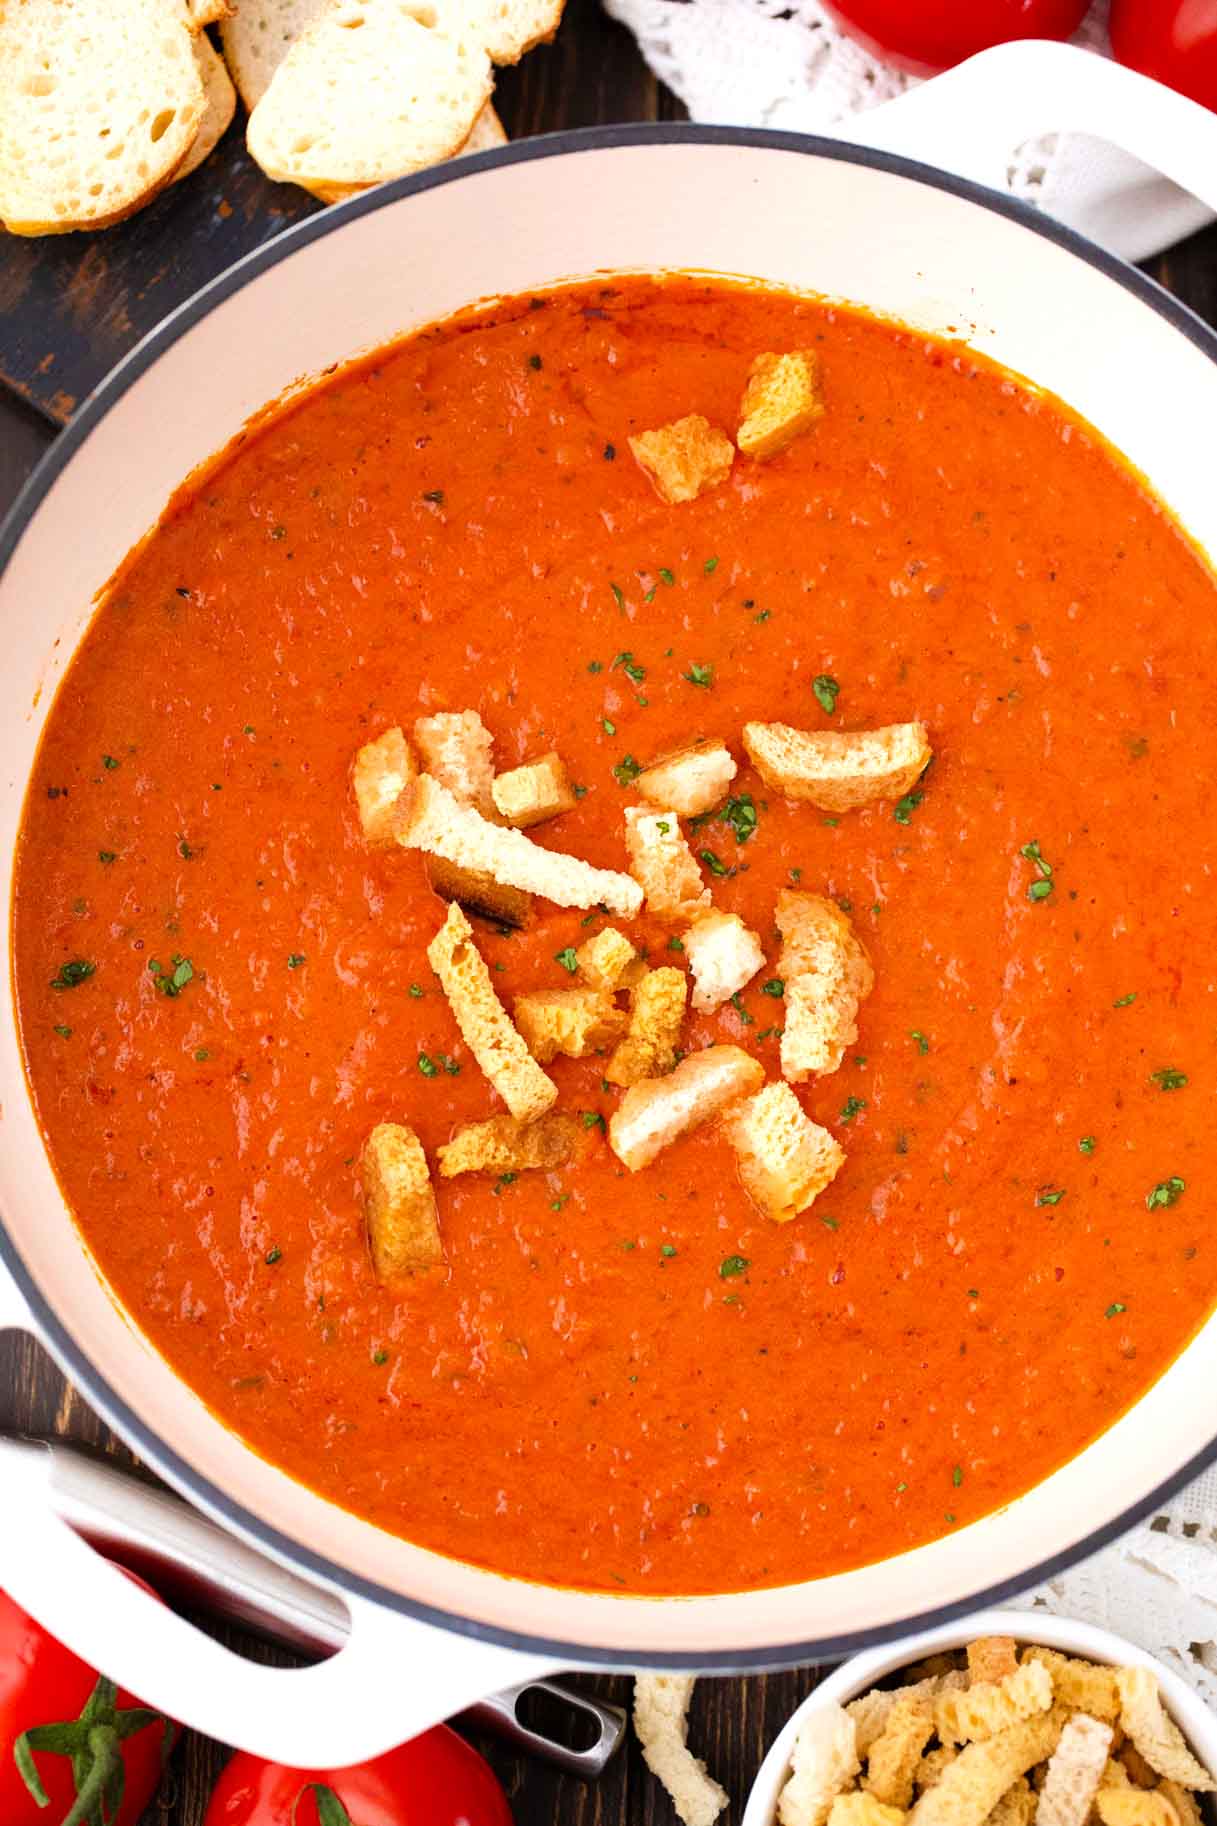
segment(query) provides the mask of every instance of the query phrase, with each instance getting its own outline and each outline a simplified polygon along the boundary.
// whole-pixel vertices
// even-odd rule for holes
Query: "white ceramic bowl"
[[[806,1714],[831,1703],[844,1704],[875,1687],[903,1667],[917,1663],[929,1655],[959,1648],[979,1637],[992,1634],[1013,1636],[1019,1643],[1037,1644],[1100,1663],[1149,1667],[1157,1676],[1165,1705],[1200,1760],[1209,1770],[1217,1769],[1217,1717],[1191,1688],[1155,1657],[1121,1637],[1081,1621],[1040,1612],[988,1610],[854,1656],[812,1692],[785,1725],[768,1752],[750,1793],[741,1826],[774,1826],[779,1795],[788,1776],[795,1740]]]

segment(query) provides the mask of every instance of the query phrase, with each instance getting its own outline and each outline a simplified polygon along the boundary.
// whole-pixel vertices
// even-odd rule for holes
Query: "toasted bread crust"
[[[626,1086],[670,1072],[674,1065],[686,1008],[687,981],[682,971],[670,966],[647,971],[630,990],[631,1007],[627,1032],[610,1059],[604,1074],[609,1083]]]
[[[711,898],[692,852],[682,832],[677,814],[669,810],[629,807],[625,810],[626,838],[631,873],[645,893],[648,910],[658,919],[673,921],[691,920],[711,906]]]
[[[820,391],[819,359],[814,350],[807,349],[781,354],[769,352],[758,355],[752,363],[741,404],[737,443],[741,452],[761,461],[773,457],[823,416],[824,407]]]
[[[351,781],[361,826],[366,840],[375,847],[392,846],[394,839],[396,806],[406,785],[418,773],[415,760],[401,728],[395,725],[357,751],[352,764]]]
[[[784,941],[777,972],[784,980],[786,1017],[781,1043],[782,1074],[793,1083],[838,1070],[846,1049],[856,1041],[858,1007],[874,986],[874,971],[847,915],[828,898],[786,889],[779,896],[775,918]]]
[[[679,420],[629,438],[630,450],[661,500],[668,504],[682,504],[724,481],[730,473],[735,453],[731,440],[701,415],[691,414]]]
[[[551,751],[535,761],[496,776],[491,787],[494,810],[505,823],[515,828],[525,829],[572,809],[577,803],[565,766],[556,751]]]
[[[808,1208],[835,1177],[845,1160],[845,1152],[835,1138],[806,1115],[789,1085],[781,1082],[770,1084],[726,1113],[723,1128],[735,1151],[740,1178],[750,1198],[768,1216],[779,1222],[788,1222]]]
[[[786,724],[749,722],[743,726],[743,744],[766,785],[790,798],[806,801],[829,813],[841,814],[880,800],[899,799],[911,790],[933,757],[925,725],[915,721],[872,730],[840,733],[831,731],[807,732]]]
[[[359,1163],[370,1249],[377,1278],[389,1287],[408,1281],[414,1274],[444,1261],[434,1194],[423,1149],[412,1129],[403,1124],[381,1123],[372,1130],[365,1143]]]
[[[574,1117],[552,1112],[531,1123],[521,1123],[506,1114],[461,1127],[436,1153],[439,1176],[449,1178],[469,1173],[499,1173],[532,1170],[552,1170],[563,1165],[575,1155],[580,1132]]]
[[[720,802],[738,771],[737,764],[725,742],[715,740],[700,742],[655,760],[637,776],[634,785],[641,797],[656,809],[670,809],[682,817],[693,817],[710,810]]]
[[[441,982],[463,1036],[480,1067],[518,1121],[531,1121],[543,1115],[557,1098],[557,1089],[532,1057],[495,992],[489,972],[473,940],[472,928],[458,905],[449,906],[447,918],[428,948],[428,957]]]
[[[530,992],[516,998],[513,1008],[515,1021],[533,1056],[541,1065],[550,1062],[558,1053],[577,1060],[616,1044],[625,1034],[629,1018],[625,1010],[617,1007],[609,993],[587,987]]]

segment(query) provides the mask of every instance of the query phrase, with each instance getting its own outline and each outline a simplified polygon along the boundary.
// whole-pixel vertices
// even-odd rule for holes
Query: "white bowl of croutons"
[[[1197,1694],[1157,1659],[1126,1640],[1086,1623],[1041,1613],[993,1610],[859,1655],[840,1666],[796,1711],[770,1748],[749,1796],[742,1826],[900,1826],[907,1812],[912,1826],[1172,1826],[1202,1826],[1205,1795],[1217,1793],[1217,1719]]]

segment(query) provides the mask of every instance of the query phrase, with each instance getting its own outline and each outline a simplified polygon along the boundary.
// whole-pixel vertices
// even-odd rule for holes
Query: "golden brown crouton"
[[[924,1791],[909,1815],[910,1826],[982,1826],[1008,1788],[1036,1764],[1052,1754],[1060,1735],[1063,1720],[1051,1712],[1023,1721],[983,1742],[971,1742],[943,1772],[936,1784]]]
[[[828,1826],[903,1826],[905,1814],[901,1807],[884,1803],[872,1792],[853,1790],[833,1798],[828,1815]]]
[[[1217,1793],[1217,1781],[1192,1753],[1178,1727],[1163,1706],[1156,1675],[1145,1667],[1122,1667],[1115,1670],[1115,1679],[1120,1701],[1120,1723],[1128,1738],[1159,1776],[1199,1792]],[[1113,1821],[1106,1826],[1118,1826]]]
[[[491,785],[495,810],[505,823],[519,829],[527,828],[573,808],[578,803],[563,762],[555,750],[537,760],[496,776]]]
[[[494,814],[492,791],[494,772],[492,754],[493,740],[476,711],[444,712],[417,719],[414,726],[414,738],[423,762],[423,769],[447,788],[458,800],[471,804],[486,817]]]
[[[610,911],[626,917],[637,913],[643,901],[642,890],[628,874],[596,868],[578,857],[540,847],[522,832],[494,824],[481,816],[473,806],[461,803],[438,781],[425,774],[408,785],[400,800],[395,835],[403,847],[420,849],[462,869],[486,872],[501,884],[524,891],[539,893],[561,905],[589,908],[603,903]]]
[[[686,934],[683,943],[694,981],[692,1005],[695,1010],[712,1010],[736,994],[754,977],[764,964],[764,952],[758,937],[738,915],[709,911],[701,914]]]
[[[377,847],[392,844],[395,806],[407,782],[415,776],[417,768],[401,728],[394,726],[370,743],[359,749],[352,765],[352,784],[362,830],[368,842]]]
[[[685,1013],[687,982],[683,973],[670,965],[648,971],[630,990],[631,1008],[627,1033],[614,1051],[604,1071],[609,1083],[625,1086],[669,1072],[673,1067]]]
[[[639,794],[651,805],[661,810],[670,808],[682,817],[694,817],[709,810],[719,803],[737,772],[737,764],[724,741],[701,741],[653,762],[638,775],[634,783]]]
[[[1172,1801],[1160,1791],[1144,1791],[1130,1786],[1126,1789],[1101,1787],[1095,1796],[1095,1811],[1103,1826],[1181,1826],[1180,1817]]]
[[[1113,1668],[1069,1657],[1055,1650],[1035,1645],[1023,1651],[1022,1661],[1040,1661],[1052,1674],[1055,1700],[1103,1721],[1115,1723],[1120,1717],[1120,1698]]]
[[[565,1164],[575,1154],[580,1128],[573,1117],[552,1112],[531,1123],[522,1123],[505,1114],[460,1128],[436,1153],[440,1177],[448,1178],[473,1172],[496,1173],[554,1169]]]
[[[628,807],[625,812],[626,841],[631,873],[645,892],[648,910],[662,920],[691,920],[711,905],[711,897],[674,812]]]
[[[807,1713],[797,1735],[791,1756],[791,1773],[779,1797],[778,1818],[781,1826],[825,1826],[835,1798],[852,1782],[860,1766],[854,1717],[837,1705],[816,1706]]]
[[[559,1053],[577,1060],[614,1044],[622,1038],[629,1024],[625,1010],[617,1008],[609,993],[585,987],[528,992],[516,998],[513,1010],[515,1022],[536,1061],[545,1065]]]
[[[933,758],[924,724],[915,722],[846,733],[804,731],[782,723],[748,722],[743,729],[743,744],[766,785],[796,800],[809,801],[825,812],[838,814],[884,799],[898,799],[908,793]]]
[[[481,1068],[517,1120],[528,1121],[541,1117],[557,1098],[557,1088],[536,1063],[495,992],[490,973],[473,940],[472,928],[459,906],[450,905],[447,918],[428,948],[428,957],[442,985],[463,1036]]]
[[[720,1044],[687,1057],[667,1076],[634,1082],[609,1122],[609,1145],[631,1172],[649,1164],[661,1150],[735,1101],[759,1088],[764,1078],[763,1067],[741,1048]]]
[[[428,881],[433,891],[446,902],[456,902],[467,912],[500,927],[521,930],[529,924],[533,915],[533,900],[530,894],[500,882],[488,871],[463,868],[435,855],[428,855],[425,864]]]
[[[818,358],[814,350],[807,349],[781,354],[770,352],[759,354],[752,363],[741,404],[737,444],[742,453],[758,459],[772,458],[823,415]]]
[[[868,1792],[887,1807],[905,1810],[912,1804],[914,1775],[927,1744],[934,1733],[934,1710],[930,1698],[925,1695],[906,1693],[898,1696],[882,1733],[870,1749],[864,1785]]]
[[[857,1038],[856,1016],[861,1002],[872,990],[875,976],[870,961],[848,918],[831,900],[808,893],[784,889],[778,899],[776,918],[784,942],[777,969],[785,984],[785,1024],[780,1045],[783,1076],[794,1082],[837,1071],[846,1050]]]
[[[940,1694],[935,1701],[935,1725],[940,1742],[947,1745],[965,1741],[987,1739],[1023,1719],[1048,1711],[1053,1701],[1053,1680],[1047,1669],[1037,1662],[1025,1662],[998,1682],[975,1683],[960,1691]]]
[[[362,1149],[360,1169],[368,1234],[375,1274],[382,1284],[391,1287],[407,1281],[414,1274],[444,1261],[434,1196],[424,1151],[413,1130],[403,1124],[381,1123],[372,1130]]]
[[[1018,1660],[1015,1639],[1009,1636],[984,1636],[971,1641],[967,1646],[967,1665],[970,1682],[974,1684],[998,1681],[1017,1670]]]
[[[957,1758],[958,1750],[941,1747],[930,1751],[921,1757],[914,1772],[914,1784],[918,1793],[936,1785],[947,1767]]]
[[[635,1680],[633,1722],[647,1767],[667,1791],[682,1826],[711,1826],[729,1800],[724,1790],[708,1774],[705,1763],[687,1748],[688,1711],[694,1683],[692,1675],[640,1675]]]
[[[831,1182],[845,1160],[845,1152],[831,1134],[808,1118],[788,1084],[776,1081],[729,1110],[723,1120],[724,1131],[735,1150],[740,1176],[746,1191],[762,1211],[778,1222],[787,1222],[806,1209]]]
[[[704,491],[723,482],[730,472],[735,452],[731,439],[700,415],[693,414],[664,426],[629,438],[630,448],[639,466],[647,476],[661,500],[669,504],[678,504],[693,500]]]
[[[628,987],[630,975],[636,965],[640,976],[643,968],[633,944],[616,928],[606,927],[578,947],[576,955],[580,976],[592,987],[613,993],[622,987]]]

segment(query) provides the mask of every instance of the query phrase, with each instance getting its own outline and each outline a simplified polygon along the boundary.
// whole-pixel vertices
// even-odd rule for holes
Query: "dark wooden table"
[[[682,107],[648,72],[628,34],[605,18],[596,0],[568,0],[566,19],[554,45],[530,55],[518,69],[502,73],[496,101],[512,138],[563,127],[629,120],[682,118]],[[633,1742],[597,1785],[587,1785],[555,1774],[543,1764],[516,1758],[492,1739],[477,1740],[506,1785],[519,1826],[667,1826],[675,1818],[666,1799],[649,1778]],[[695,1698],[692,1736],[733,1798],[726,1822],[736,1820],[765,1746],[817,1676],[807,1672],[701,1683]],[[126,1448],[103,1428],[34,1342],[15,1335],[0,1338],[0,1427],[84,1440],[130,1463]],[[39,409],[0,387],[0,513],[7,509],[22,481],[53,439],[65,408],[58,402]],[[227,1753],[222,1747],[188,1734],[175,1755],[164,1788],[143,1826],[199,1826],[210,1786]],[[1217,231],[1215,227],[1151,263],[1152,274],[1208,320],[1217,324]],[[5,299],[5,248],[0,240],[0,374],[12,372],[16,330]],[[602,1678],[585,1684],[606,1697],[627,1700],[629,1682]],[[121,335],[129,313],[116,310],[98,339]],[[245,1642],[251,1651],[271,1660],[274,1653]]]

